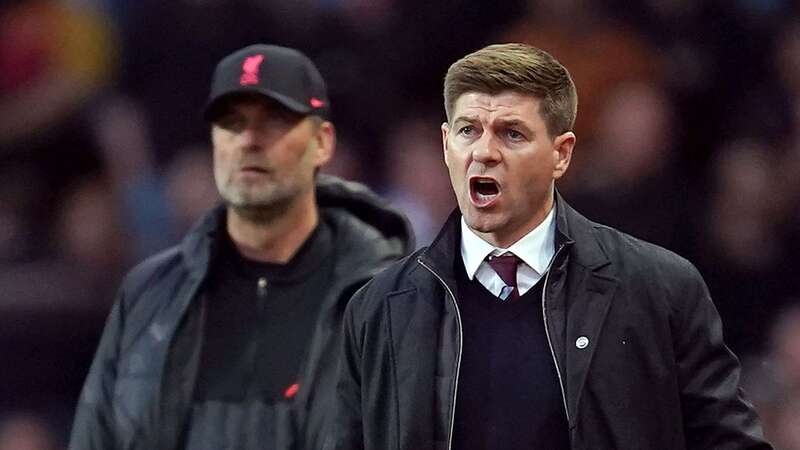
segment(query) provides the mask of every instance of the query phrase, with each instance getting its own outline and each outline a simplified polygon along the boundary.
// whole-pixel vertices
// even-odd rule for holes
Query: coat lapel
[[[568,406],[572,418],[574,418],[591,363],[599,342],[602,331],[618,282],[615,278],[610,277],[602,271],[594,271],[582,268],[577,268],[571,279],[575,280],[575,287],[567,287],[567,292],[570,297],[567,302],[566,339],[565,345],[566,361],[566,383]]]
[[[564,363],[567,404],[572,426],[589,369],[597,348],[606,318],[618,285],[614,267],[595,236],[594,224],[571,208],[557,193],[557,238],[570,248],[564,264],[554,265],[554,281],[548,290],[552,290],[553,328],[551,332],[561,340],[556,347],[560,365]],[[561,285],[561,280],[565,280],[565,285]]]
[[[205,298],[196,294],[200,281],[190,280],[184,285],[179,294],[180,301],[173,302],[175,309],[165,316],[172,316],[172,320],[164,320],[174,326],[169,330],[168,344],[161,380],[157,409],[158,413],[156,422],[151,429],[158,430],[158,448],[169,449],[178,448],[178,443],[181,433],[190,413],[193,392],[198,371],[203,342],[203,332],[205,321]],[[197,296],[197,301],[191,301]]]

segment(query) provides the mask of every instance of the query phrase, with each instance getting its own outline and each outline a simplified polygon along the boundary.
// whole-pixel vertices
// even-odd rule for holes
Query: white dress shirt
[[[511,291],[506,289],[506,285],[486,261],[487,256],[500,256],[506,253],[511,252],[522,260],[517,271],[517,284],[519,295],[523,295],[535,285],[545,273],[555,252],[555,224],[554,215],[555,207],[553,207],[543,221],[539,225],[506,249],[496,247],[479,237],[467,224],[462,215],[461,222],[461,255],[469,280],[475,278],[494,295],[502,299]]]

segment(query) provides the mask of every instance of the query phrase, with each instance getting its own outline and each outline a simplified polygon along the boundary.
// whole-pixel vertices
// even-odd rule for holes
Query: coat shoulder
[[[158,284],[158,281],[169,278],[176,278],[171,273],[177,270],[182,270],[184,257],[179,246],[174,246],[147,258],[136,265],[128,272],[123,280],[120,291],[121,300],[125,303],[125,309],[130,309],[143,295],[144,291]]]
[[[350,303],[349,307],[352,313],[358,315],[366,314],[379,308],[386,299],[400,293],[416,290],[427,275],[420,270],[421,266],[418,261],[419,255],[425,250],[423,248],[391,264],[373,278],[356,293]]]
[[[670,250],[658,245],[635,237],[611,227],[602,224],[592,223],[593,230],[599,244],[613,264],[621,265],[636,274],[647,275],[658,274],[692,278],[699,277],[699,272],[689,260]]]

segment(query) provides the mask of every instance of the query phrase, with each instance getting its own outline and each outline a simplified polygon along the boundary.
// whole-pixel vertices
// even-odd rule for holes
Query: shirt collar
[[[545,272],[555,251],[555,222],[554,217],[555,205],[540,224],[506,249],[496,247],[479,237],[466,223],[465,219],[461,216],[461,254],[468,277],[472,279],[480,266],[489,255],[499,256],[507,252],[512,252],[540,275]]]

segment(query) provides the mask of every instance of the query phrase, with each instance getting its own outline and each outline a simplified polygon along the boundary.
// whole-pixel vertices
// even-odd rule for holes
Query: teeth
[[[482,194],[478,192],[476,192],[476,198],[481,201],[486,201],[491,199],[497,196],[497,194]]]

